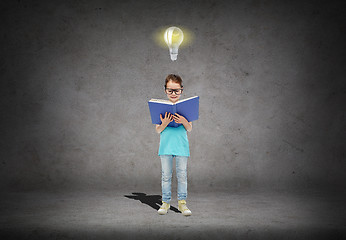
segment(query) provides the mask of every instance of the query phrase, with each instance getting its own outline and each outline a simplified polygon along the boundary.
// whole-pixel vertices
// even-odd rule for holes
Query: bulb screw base
[[[173,61],[177,60],[177,58],[178,54],[176,53],[170,53],[171,60]]]

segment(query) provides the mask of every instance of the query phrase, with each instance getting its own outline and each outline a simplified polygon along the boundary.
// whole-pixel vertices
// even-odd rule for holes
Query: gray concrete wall
[[[2,190],[116,188],[122,186],[140,189],[146,187],[160,189],[160,160],[157,156],[159,137],[151,123],[147,103],[150,98],[165,98],[162,86],[167,73],[177,73],[183,77],[185,90],[182,98],[200,95],[200,119],[193,123],[193,129],[189,136],[191,155],[188,165],[189,189],[250,188],[301,189],[315,187],[346,186],[345,133],[345,11],[341,2],[332,1],[307,3],[287,1],[51,1],[1,1],[1,84],[1,142],[0,185]],[[184,26],[195,34],[194,43],[180,51],[176,63],[170,60],[168,50],[158,47],[151,37],[158,28],[171,25]]]

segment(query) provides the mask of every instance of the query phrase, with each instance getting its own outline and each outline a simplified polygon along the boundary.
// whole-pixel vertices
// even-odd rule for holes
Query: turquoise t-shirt
[[[180,126],[176,128],[172,127],[166,127],[160,134],[160,142],[159,151],[158,155],[171,155],[186,156],[190,156],[189,145],[188,139],[187,136],[187,132],[184,126],[180,124]]]

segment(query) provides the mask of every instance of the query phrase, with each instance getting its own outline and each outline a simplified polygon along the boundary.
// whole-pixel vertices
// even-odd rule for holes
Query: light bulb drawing
[[[178,50],[180,45],[183,41],[184,37],[183,31],[179,28],[174,26],[167,28],[164,34],[164,39],[166,43],[169,48],[170,56],[172,61],[173,61],[177,60]]]

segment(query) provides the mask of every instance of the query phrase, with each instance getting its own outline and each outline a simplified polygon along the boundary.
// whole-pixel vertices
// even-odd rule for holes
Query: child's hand
[[[175,116],[170,113],[167,114],[167,111],[165,114],[165,118],[162,118],[162,114],[160,114],[160,117],[162,124],[167,125],[171,122],[173,121],[173,117]]]
[[[187,119],[183,116],[178,114],[177,112],[174,117],[175,122],[178,123],[185,124],[183,123],[188,123]]]

